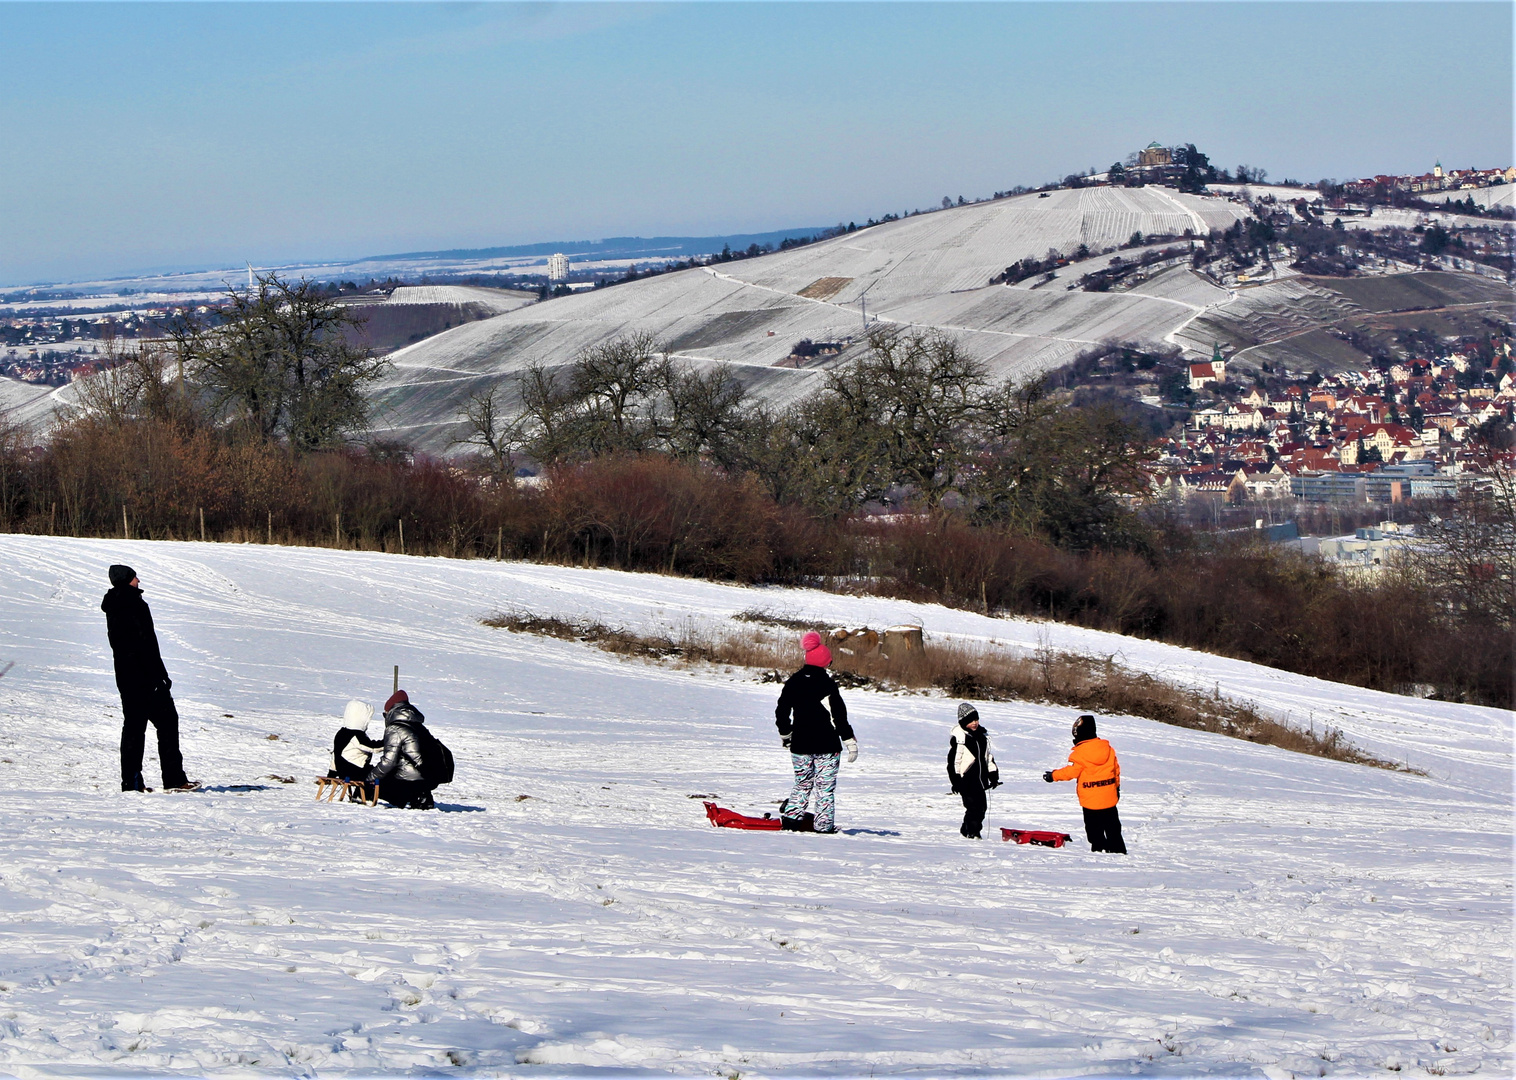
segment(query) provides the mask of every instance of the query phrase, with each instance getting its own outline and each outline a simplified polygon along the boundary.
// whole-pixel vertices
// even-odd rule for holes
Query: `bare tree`
[[[1077,550],[1142,546],[1141,528],[1121,502],[1122,497],[1148,491],[1148,468],[1155,453],[1146,435],[1107,404],[1075,409],[1062,407],[1047,398],[1043,380],[1021,384],[1005,382],[986,403],[979,434],[983,440],[971,476],[964,488],[980,521],[1006,524],[1020,531],[1044,536],[1056,545]]]
[[[1418,526],[1418,541],[1406,547],[1400,563],[1433,590],[1449,614],[1488,623],[1508,633],[1516,615],[1516,475],[1509,466],[1491,463],[1484,477],[1488,483],[1462,486],[1451,513]]]
[[[586,350],[577,357],[571,369],[571,388],[580,401],[586,424],[587,450],[592,453],[643,449],[652,432],[645,405],[668,381],[667,370],[669,361],[655,335],[644,331],[635,331]]]
[[[26,454],[28,443],[28,433],[22,425],[12,420],[9,410],[0,410],[0,531],[11,532],[20,517],[28,487],[27,482]]]
[[[525,367],[518,378],[518,391],[522,412],[514,422],[520,425],[524,443],[533,457],[542,462],[555,462],[572,455],[575,450],[576,403],[578,399],[560,370],[536,360]]]
[[[245,423],[263,439],[285,438],[299,450],[335,445],[346,435],[364,429],[370,412],[365,388],[385,370],[387,362],[347,342],[345,332],[354,324],[350,315],[305,280],[291,284],[272,274],[258,277],[256,290],[228,292],[228,305],[217,324],[187,324],[174,332],[190,366],[190,374],[204,387],[217,414]]]
[[[74,385],[75,404],[61,411],[64,420],[89,418],[114,426],[136,419],[149,418],[171,422],[194,423],[194,400],[184,378],[184,355],[176,342],[146,340],[126,345],[108,329],[103,339],[105,354],[99,369]]]
[[[703,370],[667,363],[662,370],[662,388],[666,417],[660,421],[660,441],[673,456],[691,459],[705,457],[724,467],[733,467],[737,457],[736,445],[747,428],[745,387],[718,367]]]
[[[988,384],[986,368],[954,339],[942,334],[879,329],[870,333],[868,352],[855,363],[832,374],[826,392],[842,407],[844,428],[851,431],[858,453],[877,462],[881,470],[866,483],[872,497],[880,497],[889,486],[909,485],[932,507],[960,484],[972,430],[981,417]]]
[[[528,416],[521,412],[513,418],[506,417],[506,394],[501,384],[497,383],[471,394],[460,407],[459,420],[465,427],[465,433],[452,444],[476,447],[488,462],[495,477],[505,478],[513,475],[517,454],[524,446]]]

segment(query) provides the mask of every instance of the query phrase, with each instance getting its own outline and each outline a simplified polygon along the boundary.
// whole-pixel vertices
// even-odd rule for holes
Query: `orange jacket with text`
[[[1119,797],[1120,769],[1115,751],[1106,740],[1099,738],[1083,740],[1074,746],[1067,758],[1071,764],[1052,772],[1054,780],[1076,779],[1079,804],[1086,809],[1106,809],[1116,805]]]

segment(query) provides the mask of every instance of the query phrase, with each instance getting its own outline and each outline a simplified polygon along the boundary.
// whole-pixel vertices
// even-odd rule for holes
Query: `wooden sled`
[[[1060,832],[1001,828],[1003,841],[1013,841],[1019,844],[1027,844],[1057,848],[1072,840],[1071,835]]]
[[[376,784],[372,785],[372,796],[370,797],[367,790],[370,786],[358,781],[353,781],[332,777],[317,777],[316,782],[317,788],[316,801],[344,801],[359,803],[372,807],[378,802],[380,785]]]

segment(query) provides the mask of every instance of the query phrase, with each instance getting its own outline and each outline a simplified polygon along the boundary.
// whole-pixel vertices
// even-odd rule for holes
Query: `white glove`
[[[856,739],[849,739],[844,741],[843,745],[847,751],[847,761],[851,763],[856,761],[858,756],[858,745]]]

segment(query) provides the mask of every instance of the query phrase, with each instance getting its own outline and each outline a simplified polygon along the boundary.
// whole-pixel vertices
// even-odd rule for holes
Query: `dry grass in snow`
[[[1041,647],[1028,657],[990,646],[938,638],[924,648],[890,655],[879,649],[857,654],[835,647],[833,673],[843,688],[871,688],[887,691],[941,691],[952,697],[985,701],[1023,700],[1047,703],[1096,713],[1137,716],[1180,727],[1205,731],[1329,759],[1404,771],[1404,767],[1367,753],[1347,742],[1335,728],[1302,730],[1263,715],[1250,703],[1174,684],[1122,666],[1110,658],[1094,658]],[[574,621],[522,612],[501,612],[481,620],[486,626],[588,643],[608,653],[679,665],[705,664],[761,670],[764,681],[781,681],[795,659],[793,631],[820,629],[802,621],[755,609],[735,616],[746,625],[741,631],[723,633],[708,626],[688,627],[677,637],[640,634],[594,621]]]

